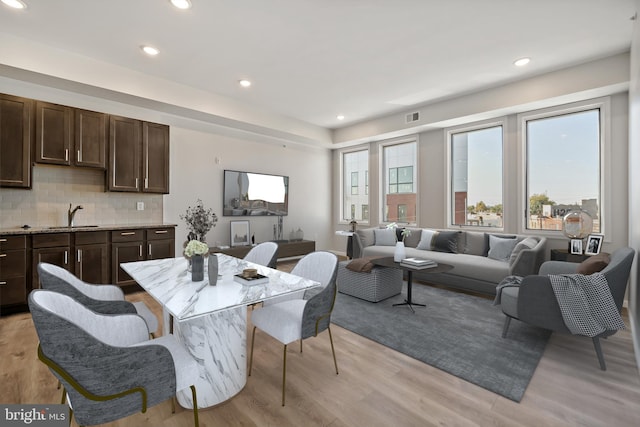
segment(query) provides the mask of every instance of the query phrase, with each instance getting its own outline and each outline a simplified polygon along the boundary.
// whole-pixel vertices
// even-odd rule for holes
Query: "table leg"
[[[247,310],[245,306],[213,313],[209,315],[174,323],[174,333],[199,363],[199,379],[196,385],[199,408],[211,407],[227,400],[234,396],[242,390],[246,384],[246,332]],[[186,408],[193,408],[191,389],[187,389],[177,392],[177,398],[180,405]]]
[[[407,299],[402,303],[393,304],[393,306],[401,306],[408,305],[411,310],[415,313],[413,306],[417,306],[426,307],[425,304],[416,303],[412,301],[412,271],[407,269]]]

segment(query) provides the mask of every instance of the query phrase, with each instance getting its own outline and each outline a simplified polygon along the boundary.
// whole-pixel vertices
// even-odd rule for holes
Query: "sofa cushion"
[[[458,242],[461,232],[455,231],[438,231],[434,237],[433,244],[433,249],[438,252],[457,253],[458,251]]]
[[[362,244],[363,247],[371,246],[375,244],[375,240],[374,229],[372,228],[369,228],[365,229],[360,229],[355,232],[358,236],[359,239]]]
[[[437,232],[434,230],[426,229],[422,229],[420,233],[420,238],[419,242],[416,247],[417,249],[426,250],[432,250],[434,247],[434,238]]]
[[[488,253],[490,248],[489,239],[490,241],[490,236],[494,236],[498,238],[507,239],[515,239],[518,237],[514,235],[508,235],[494,234],[484,233],[484,238],[485,242],[483,256],[488,256]]]
[[[525,249],[533,249],[538,243],[537,239],[533,237],[527,237],[516,244],[516,245],[512,252],[509,261],[511,265],[514,262],[521,251]]]
[[[493,235],[489,235],[489,245],[488,258],[506,262],[509,261],[510,256],[516,245],[517,241],[515,238],[511,239],[506,239],[497,237]]]
[[[410,234],[404,238],[404,241],[405,247],[410,247],[414,248],[417,247],[419,242],[420,242],[422,233],[421,232],[422,230],[418,228],[407,228],[410,230]]]
[[[396,237],[395,230],[391,228],[383,228],[381,229],[374,229],[374,235],[375,237],[374,242],[376,246],[395,246],[397,241]]]
[[[584,261],[580,263],[577,268],[576,273],[586,275],[590,275],[594,273],[602,271],[610,262],[610,258],[609,254],[605,253],[601,253],[597,255],[591,256]]]

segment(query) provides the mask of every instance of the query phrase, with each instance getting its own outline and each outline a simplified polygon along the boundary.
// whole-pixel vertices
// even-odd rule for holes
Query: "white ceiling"
[[[85,56],[236,100],[241,103],[326,128],[336,128],[450,97],[626,51],[630,48],[635,0],[192,0],[193,9],[178,11],[166,0],[22,0],[29,5],[25,11],[15,11],[0,4],[0,32]],[[161,52],[155,59],[142,55],[140,45],[155,45]],[[531,63],[525,68],[514,67],[513,60],[525,56],[531,57]],[[250,89],[241,89],[236,82],[244,77],[254,82]],[[341,122],[335,118],[339,113],[347,117]]]

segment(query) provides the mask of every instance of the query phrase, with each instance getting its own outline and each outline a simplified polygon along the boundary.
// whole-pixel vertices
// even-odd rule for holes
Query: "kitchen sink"
[[[95,228],[99,226],[97,225],[81,225],[77,226],[57,226],[47,227],[47,229],[52,230],[69,230],[81,228]]]

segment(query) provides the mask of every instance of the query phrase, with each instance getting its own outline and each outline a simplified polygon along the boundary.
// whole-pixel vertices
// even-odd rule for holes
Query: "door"
[[[65,106],[36,101],[36,162],[41,163],[67,165],[71,164],[70,156],[73,130],[72,125],[73,109]]]
[[[40,288],[39,278],[37,268],[38,263],[45,262],[59,266],[71,272],[72,272],[72,263],[70,257],[70,249],[69,245],[64,247],[57,247],[34,249],[33,252],[33,262],[32,267],[33,275],[32,288],[36,289]]]
[[[74,148],[75,164],[78,166],[106,169],[106,153],[108,129],[108,116],[105,114],[91,111],[75,109],[75,144]]]
[[[143,241],[138,241],[136,242],[130,242],[112,243],[112,279],[114,283],[119,286],[123,286],[137,283],[120,267],[121,263],[140,261],[145,260],[145,255],[143,252]]]
[[[31,188],[31,147],[33,112],[33,104],[32,100],[0,94],[0,187]]]
[[[140,181],[142,140],[141,137],[141,122],[137,120],[128,118],[114,116],[110,116],[109,146],[108,189],[112,191],[138,192],[141,185]]]
[[[159,124],[143,122],[143,160],[144,184],[141,191],[156,193],[169,193],[169,126]]]
[[[96,284],[109,284],[109,253],[107,244],[90,244],[88,245],[80,245],[76,246],[76,263],[75,272],[76,276],[87,283]]]

